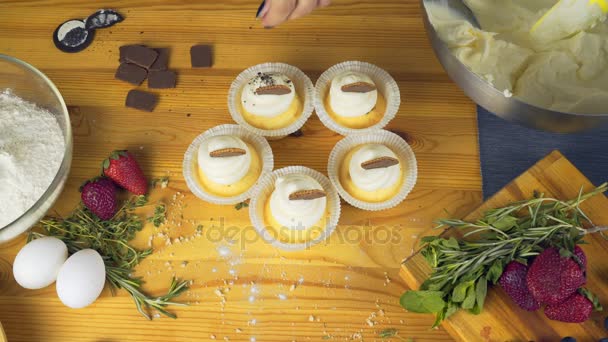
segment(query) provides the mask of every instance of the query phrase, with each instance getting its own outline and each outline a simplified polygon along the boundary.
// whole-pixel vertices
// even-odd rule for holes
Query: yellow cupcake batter
[[[403,175],[404,171],[402,167],[403,163],[399,163],[398,167],[400,168],[401,176],[399,181],[389,188],[385,188],[374,191],[368,191],[361,189],[355,185],[350,175],[349,168],[350,163],[353,156],[363,145],[361,145],[348,152],[339,168],[339,181],[342,186],[350,195],[359,200],[372,203],[384,202],[384,201],[388,200],[398,194],[403,182]]]
[[[386,111],[387,106],[387,102],[384,96],[378,91],[376,106],[368,113],[364,115],[356,117],[345,117],[337,114],[331,109],[329,89],[324,102],[326,111],[335,122],[345,127],[356,129],[362,129],[370,127],[381,121]]]
[[[246,111],[242,103],[239,103],[243,118],[250,124],[256,128],[268,130],[280,129],[288,126],[295,122],[299,118],[303,111],[303,105],[299,97],[296,93],[294,98],[289,108],[283,113],[274,117],[268,117],[256,115]],[[237,98],[241,98],[240,93]]]
[[[199,184],[208,192],[218,196],[229,197],[236,196],[248,190],[257,182],[262,170],[262,161],[257,151],[248,143],[246,143],[250,153],[251,153],[251,164],[248,172],[239,182],[229,185],[219,184],[212,181],[206,176],[198,166],[198,161],[195,161],[193,165],[197,170]]]
[[[318,238],[325,230],[329,217],[327,210],[321,219],[311,227],[305,230],[294,230],[284,226],[277,222],[273,216],[270,207],[270,200],[268,197],[264,209],[264,221],[266,228],[273,238],[283,243],[306,243]]]

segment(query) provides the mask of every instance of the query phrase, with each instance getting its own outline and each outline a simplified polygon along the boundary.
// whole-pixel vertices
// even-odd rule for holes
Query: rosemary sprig
[[[577,198],[567,201],[544,197],[544,194],[536,194],[533,199],[513,203],[507,206],[487,211],[482,218],[472,223],[458,219],[441,219],[437,228],[457,229],[462,231],[462,239],[443,236],[429,236],[422,239],[423,246],[420,252],[432,268],[430,276],[422,285],[419,291],[407,291],[401,298],[401,304],[411,312],[436,313],[435,327],[452,314],[463,308],[477,315],[483,308],[488,286],[497,283],[507,263],[516,260],[525,263],[548,247],[556,247],[567,254],[572,253],[576,244],[584,243],[583,239],[586,234],[595,233],[603,233],[608,227],[596,227],[580,208],[580,204],[590,198],[608,190],[606,183],[588,193],[579,192]]]
[[[146,318],[151,319],[149,311],[153,309],[171,318],[177,317],[165,309],[169,305],[186,305],[171,301],[187,289],[188,281],[180,281],[173,279],[166,295],[158,297],[151,297],[141,290],[142,280],[131,276],[134,267],[144,258],[152,253],[152,249],[138,250],[128,244],[143,227],[143,222],[139,216],[135,214],[134,210],[145,205],[147,201],[146,196],[134,196],[125,202],[115,216],[109,220],[101,220],[81,204],[67,218],[46,218],[39,222],[40,231],[31,231],[28,237],[28,241],[37,238],[47,236],[53,236],[62,240],[66,245],[70,254],[86,248],[91,248],[97,250],[104,260],[106,268],[106,279],[110,285],[113,293],[118,289],[124,289],[131,295],[139,312]],[[164,205],[158,205],[155,210],[155,216],[162,217],[164,222],[165,210]],[[162,213],[158,208],[162,206]]]

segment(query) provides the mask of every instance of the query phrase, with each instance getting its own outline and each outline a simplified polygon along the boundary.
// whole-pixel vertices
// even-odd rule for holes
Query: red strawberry
[[[528,272],[528,266],[527,266],[516,261],[511,261],[506,267],[499,280],[499,283],[512,300],[525,310],[530,311],[534,311],[539,309],[541,305],[532,295],[528,289],[526,281],[526,276]]]
[[[586,321],[590,316],[594,308],[594,304],[585,296],[579,293],[574,294],[561,303],[553,305],[547,305],[544,310],[545,314],[549,319],[563,322],[576,323],[580,323]]]
[[[586,258],[582,250],[576,245],[574,255],[579,258],[561,256],[558,248],[548,248],[535,258],[528,271],[527,278],[527,282],[528,288],[532,294],[538,301],[551,305],[559,304],[569,297],[580,287],[585,284],[586,280],[585,272],[586,262]],[[579,263],[574,259],[578,259]]]
[[[110,179],[103,177],[105,178],[97,178],[86,182],[81,188],[81,198],[84,205],[94,214],[102,220],[108,220],[112,218],[117,211],[118,205],[116,194],[117,190],[115,184]]]
[[[127,190],[136,195],[143,195],[147,193],[148,184],[144,175],[135,158],[131,154],[126,151],[113,151],[108,159],[104,160],[102,167],[104,175],[110,178],[116,183]]]

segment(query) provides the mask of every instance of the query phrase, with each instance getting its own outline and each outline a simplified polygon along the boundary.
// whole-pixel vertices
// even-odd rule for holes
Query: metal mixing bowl
[[[55,85],[41,72],[29,64],[12,57],[0,54],[0,92],[10,88],[12,93],[47,110],[55,116],[62,130],[65,141],[65,149],[62,162],[52,182],[40,198],[34,203],[32,207],[15,220],[6,226],[0,228],[0,243],[10,240],[26,231],[40,220],[53,205],[62,191],[66,182],[72,161],[72,134],[69,113],[62,97]]]
[[[472,13],[461,0],[421,0],[421,6],[423,13],[424,26],[436,56],[452,80],[475,102],[489,111],[504,119],[532,128],[556,132],[568,133],[586,130],[608,124],[608,108],[606,114],[579,114],[554,111],[534,106],[521,101],[514,97],[506,98],[503,92],[495,88],[478,75],[473,72],[456,58],[445,43],[440,39],[429,19],[425,3],[437,3],[461,14],[475,26],[479,27]]]

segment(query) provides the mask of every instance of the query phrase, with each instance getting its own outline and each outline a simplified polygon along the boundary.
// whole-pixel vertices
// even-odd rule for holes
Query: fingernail
[[[256,13],[256,18],[259,18],[260,14],[262,11],[265,5],[266,1],[264,0],[263,0],[258,9]]]

